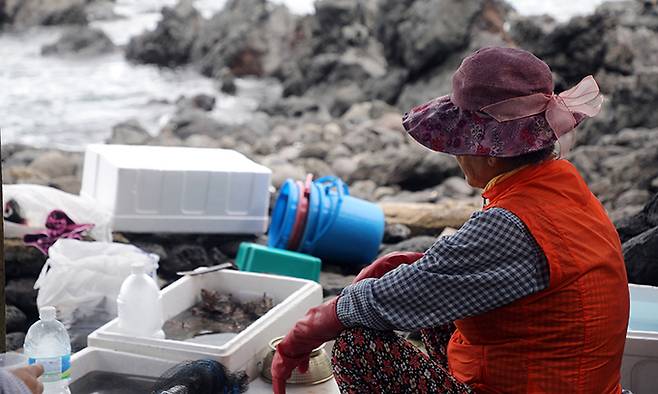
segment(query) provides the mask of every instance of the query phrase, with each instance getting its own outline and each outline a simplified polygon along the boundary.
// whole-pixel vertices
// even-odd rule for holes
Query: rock
[[[222,124],[210,116],[205,111],[197,109],[183,109],[175,115],[165,127],[168,130],[175,136],[181,139],[185,139],[193,135],[201,134],[213,137],[219,137],[220,133],[228,131],[228,127]]]
[[[27,317],[21,310],[16,307],[12,305],[6,305],[5,313],[6,319],[6,332],[23,331],[27,329],[26,325],[27,321]]]
[[[199,109],[205,111],[212,111],[215,106],[216,98],[212,96],[205,94],[199,94],[187,99],[185,96],[181,96],[176,102],[177,107],[180,109]]]
[[[309,174],[313,174],[315,179],[326,176],[335,175],[333,171],[324,161],[313,158],[299,160],[298,162],[303,168],[305,173]]]
[[[4,17],[9,20],[16,26],[23,27],[27,27],[41,25],[60,25],[67,24],[82,25],[87,24],[88,20],[85,8],[88,2],[85,0],[6,0],[4,5],[5,11],[9,10],[9,14]]]
[[[642,206],[648,201],[650,197],[650,193],[648,191],[644,190],[631,189],[624,192],[618,197],[615,203],[615,207],[620,208],[637,205]]]
[[[29,322],[38,318],[38,310],[36,300],[37,292],[34,288],[35,278],[21,278],[17,279],[8,280],[5,288],[6,296],[6,303],[9,304],[14,305],[22,311],[27,317]]]
[[[377,184],[371,180],[364,180],[362,181],[357,181],[351,184],[350,189],[350,195],[354,197],[359,198],[370,201],[376,201],[374,194],[377,188]]]
[[[50,186],[68,193],[76,195],[79,195],[81,188],[81,177],[77,175],[68,175],[66,176],[58,177],[48,182],[48,186]]]
[[[625,215],[614,221],[622,243],[658,225],[658,193],[656,193],[649,201],[640,212],[633,215]]]
[[[405,67],[413,75],[431,66],[435,66],[455,51],[465,47],[468,43],[471,27],[482,9],[484,1],[478,0],[468,0],[410,1],[386,0],[381,2],[380,9],[380,17],[377,21],[377,30],[378,38],[382,42],[388,61]]]
[[[9,332],[6,337],[6,343],[7,351],[16,351],[23,348],[24,343],[26,334],[22,332]]]
[[[174,245],[171,250],[168,251],[166,260],[160,261],[160,266],[159,273],[164,276],[172,276],[176,274],[176,272],[192,270],[198,267],[214,265],[206,249],[199,245],[191,244],[184,244],[180,245]]]
[[[295,166],[289,163],[283,163],[279,164],[270,165],[264,164],[272,170],[272,185],[278,189],[284,183],[286,179],[301,180],[305,179],[306,174],[305,170],[297,166]]]
[[[644,285],[658,286],[658,226],[632,238],[623,244],[623,253],[629,282]]]
[[[384,234],[383,242],[389,244],[394,243],[398,243],[407,239],[411,236],[411,231],[408,227],[404,225],[399,223],[393,224],[386,224]]]
[[[332,165],[333,172],[335,172],[337,176],[341,177],[343,179],[350,179],[351,175],[357,170],[358,166],[358,161],[351,157],[340,157],[333,160]]]
[[[428,203],[437,201],[441,195],[437,191],[433,189],[427,189],[422,191],[414,192],[404,190],[392,195],[382,197],[379,201],[384,202],[395,202],[418,203]]]
[[[7,279],[30,278],[36,278],[39,274],[47,258],[35,247],[25,245],[23,241],[18,239],[5,239],[4,244],[5,274]]]
[[[323,289],[323,297],[334,296],[340,294],[343,288],[351,284],[355,277],[355,275],[344,275],[340,273],[334,272],[327,272],[324,268],[320,273],[320,283]]]
[[[278,115],[288,117],[302,117],[302,115],[320,111],[319,104],[306,98],[293,96],[291,97],[285,97],[274,101],[261,104],[259,110],[264,112],[272,116],[276,116]]]
[[[325,159],[328,153],[328,147],[326,143],[322,142],[317,142],[315,143],[307,144],[302,148],[300,152],[299,157],[304,158],[312,158],[321,160]]]
[[[107,143],[112,144],[139,145],[146,144],[152,137],[142,126],[136,119],[131,119],[117,124],[112,127],[112,135],[107,141]]]
[[[55,43],[43,46],[41,52],[44,55],[69,55],[71,54],[83,56],[91,56],[105,54],[114,50],[115,46],[109,37],[101,30],[84,26],[65,32]]]
[[[208,148],[220,148],[221,146],[220,142],[213,138],[206,135],[191,135],[184,141],[183,145],[187,147]]]
[[[163,66],[172,67],[188,63],[190,58],[193,45],[199,34],[203,19],[199,13],[194,7],[192,1],[182,0],[173,8],[165,7],[162,11],[162,18],[154,30],[132,38],[126,48],[126,59],[142,63],[151,63]]]
[[[421,252],[425,252],[436,242],[437,238],[432,236],[417,236],[396,244],[388,246],[381,251],[379,255],[380,257],[389,253],[396,251]]]
[[[239,77],[248,75],[261,76],[272,76],[289,57],[295,38],[294,31],[298,17],[291,14],[285,6],[270,4],[264,0],[231,0],[212,18],[204,23],[192,50],[191,58],[200,67],[202,74],[213,77],[221,77],[222,70],[228,68],[234,76]]]
[[[440,196],[452,198],[465,198],[474,196],[478,194],[476,190],[468,184],[464,178],[460,177],[453,177],[448,178],[435,189]]]
[[[6,183],[13,183],[20,184],[24,183],[31,184],[44,185],[48,185],[49,181],[47,176],[41,172],[36,170],[29,167],[11,167],[4,171],[3,172],[3,181]]]
[[[473,212],[481,208],[481,203],[479,199],[465,200],[456,200],[446,199],[436,204],[384,202],[379,204],[383,210],[386,218],[386,222],[390,224],[398,223],[403,224],[410,228],[413,234],[437,234],[446,227],[450,227],[459,228],[468,220]]]
[[[65,154],[59,151],[49,151],[38,157],[30,164],[29,168],[43,174],[50,179],[76,174],[76,172],[82,157],[78,154]]]

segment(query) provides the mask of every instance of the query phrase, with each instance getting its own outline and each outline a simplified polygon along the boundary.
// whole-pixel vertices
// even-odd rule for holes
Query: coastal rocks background
[[[288,178],[303,179],[307,173],[339,176],[349,184],[352,195],[381,204],[387,215],[386,233],[380,252],[427,249],[447,226],[459,228],[482,203],[479,191],[467,185],[453,157],[426,150],[410,139],[401,126],[403,111],[451,90],[451,76],[464,57],[483,45],[519,46],[534,51],[553,67],[557,92],[567,88],[589,73],[594,75],[608,99],[601,115],[580,126],[578,145],[568,156],[604,205],[619,230],[630,282],[658,285],[658,203],[658,116],[655,107],[658,100],[658,12],[655,3],[636,0],[600,7],[595,13],[560,24],[547,17],[520,17],[503,1],[491,0],[324,0],[317,2],[315,15],[298,16],[263,0],[230,0],[224,9],[207,20],[186,0],[162,11],[162,19],[154,30],[132,38],[125,48],[116,48],[94,28],[74,26],[55,43],[42,49],[47,56],[93,55],[122,50],[131,62],[174,68],[189,65],[217,82],[217,88],[232,95],[240,90],[239,78],[275,78],[282,94],[262,99],[253,114],[244,123],[229,122],[215,115],[226,95],[201,95],[178,98],[156,134],[132,118],[114,125],[108,143],[224,148],[236,150],[273,170],[273,186],[277,188]],[[267,243],[266,237],[145,234],[115,234],[116,242],[129,242],[160,256],[161,274],[164,284],[176,279],[176,272],[234,260],[240,241]],[[71,193],[79,193],[83,154],[17,145],[4,145],[1,152],[4,183],[34,183],[52,186]],[[20,344],[21,333],[36,317],[34,282],[46,258],[17,240],[6,240],[8,318],[12,321],[11,339]],[[74,0],[0,0],[0,26],[22,28],[39,24],[86,24],[106,2]],[[334,295],[353,280],[358,267],[324,265],[321,280],[326,296]]]

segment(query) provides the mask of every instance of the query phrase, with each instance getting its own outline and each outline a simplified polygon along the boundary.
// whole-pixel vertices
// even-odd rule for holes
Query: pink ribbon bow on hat
[[[553,94],[536,93],[531,95],[511,98],[483,107],[481,111],[491,116],[499,122],[514,120],[545,112],[545,118],[559,140],[563,153],[573,145],[574,136],[570,134],[569,138],[564,138],[569,131],[573,130],[577,123],[574,113],[580,113],[589,117],[593,117],[599,113],[603,102],[603,96],[599,93],[599,88],[593,77],[589,75],[581,80],[577,85],[557,95]],[[563,144],[568,146],[562,147]]]

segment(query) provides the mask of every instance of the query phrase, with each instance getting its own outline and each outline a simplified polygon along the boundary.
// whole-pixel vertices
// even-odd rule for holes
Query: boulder
[[[199,34],[203,19],[199,13],[194,7],[192,1],[182,0],[173,8],[165,7],[162,11],[162,18],[154,30],[132,38],[126,48],[126,58],[140,63],[149,63],[172,67],[188,63],[190,59],[192,48]]]
[[[380,3],[380,17],[377,22],[377,35],[382,44],[389,62],[400,65],[410,71],[412,77],[427,68],[438,65],[452,53],[467,46],[472,25],[482,10],[484,0],[440,0],[436,1],[422,0],[385,0]]]
[[[208,21],[204,23],[192,48],[191,58],[197,64],[204,75],[215,77],[221,76],[224,69],[228,68],[233,76],[271,76],[280,68],[282,63],[289,57],[295,36],[296,16],[292,15],[285,6],[269,4],[266,0],[231,0],[215,15]]]
[[[6,332],[24,331],[27,329],[26,325],[27,321],[27,317],[21,310],[16,307],[12,305],[6,305],[5,314],[6,320]]]
[[[337,272],[333,272],[327,271],[324,266],[323,269],[320,273],[320,283],[323,289],[323,297],[336,296],[342,292],[343,288],[351,284],[355,277],[355,275],[345,275],[341,273]]]
[[[471,200],[459,200],[445,199],[435,204],[421,203],[382,202],[379,204],[383,210],[386,218],[386,222],[390,224],[402,224],[410,228],[413,234],[437,234],[446,227],[459,228],[469,219],[472,213],[481,208],[481,201],[476,198]]]
[[[111,136],[107,141],[107,143],[112,144],[138,145],[142,145],[148,142],[152,137],[136,119],[132,119],[119,123],[113,126]]]
[[[629,282],[644,285],[658,286],[658,227],[655,227],[630,239],[623,244],[623,253]]]
[[[109,37],[101,30],[84,26],[65,32],[55,43],[43,46],[41,52],[44,55],[70,55],[91,56],[105,54],[114,50],[115,46]]]

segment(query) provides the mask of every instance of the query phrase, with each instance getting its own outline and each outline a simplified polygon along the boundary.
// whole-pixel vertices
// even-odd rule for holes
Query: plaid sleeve
[[[548,263],[543,252],[521,220],[510,212],[501,208],[495,208],[482,212],[475,212],[456,234],[440,239],[426,252],[425,256],[414,264],[401,266],[378,279],[367,279],[346,287],[341,294],[337,307],[338,318],[347,326],[362,326],[382,330],[411,330],[439,325],[459,319],[484,313],[549,287]]]

